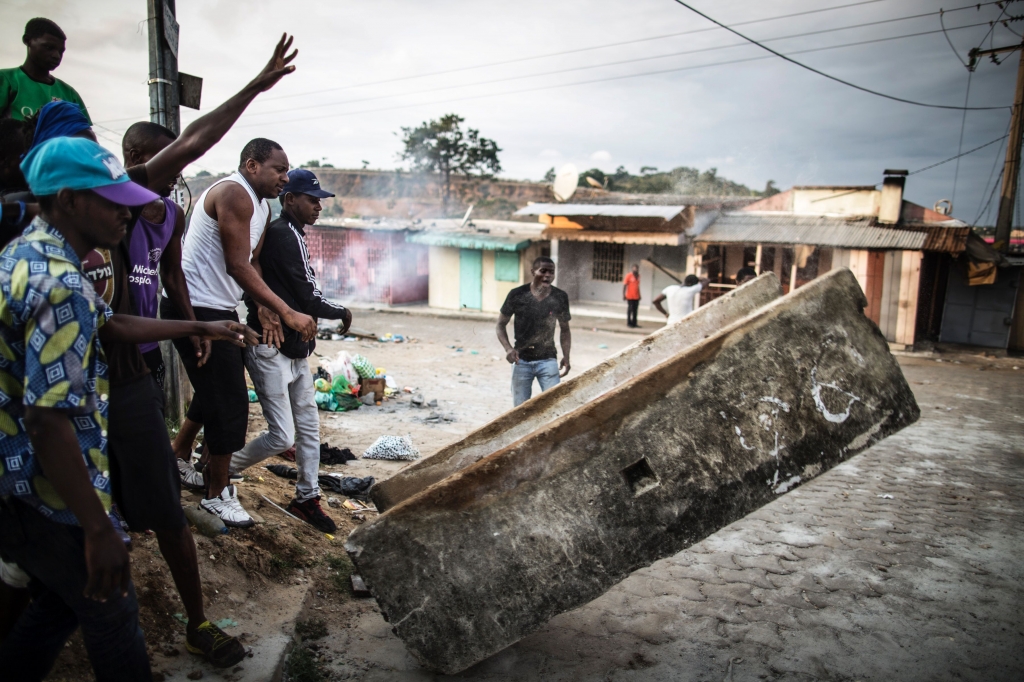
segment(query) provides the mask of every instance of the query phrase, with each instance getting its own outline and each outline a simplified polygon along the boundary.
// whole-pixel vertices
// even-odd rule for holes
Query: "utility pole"
[[[179,81],[177,57],[179,26],[175,17],[175,0],[147,0],[148,10],[149,78],[148,82],[150,99],[150,121],[166,126],[176,134],[180,134]]]
[[[1018,69],[1015,98],[1012,110],[1010,127],[995,234],[994,243],[1004,253],[1009,250],[1011,237],[1013,212],[1015,204],[1021,163],[1021,150],[1024,132],[1024,76],[1024,44],[986,50],[974,49],[970,51],[969,69],[974,70],[979,57],[996,55],[1017,50],[1021,51]]]
[[[175,17],[175,0],[147,0],[148,26],[150,121],[165,126],[176,134],[180,134],[180,90],[177,60],[179,26]],[[180,425],[185,416],[185,406],[192,396],[192,390],[180,360],[171,343],[165,341],[160,344],[166,370],[164,384],[166,415],[172,422]]]

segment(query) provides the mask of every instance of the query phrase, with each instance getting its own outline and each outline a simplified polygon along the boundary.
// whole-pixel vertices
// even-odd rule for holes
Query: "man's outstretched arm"
[[[178,138],[145,164],[150,189],[166,187],[189,164],[200,158],[226,134],[253,100],[262,92],[270,89],[284,76],[294,71],[295,67],[289,63],[297,56],[297,49],[287,54],[294,38],[283,34],[270,60],[261,72],[239,92],[214,110],[196,120],[185,129]]]

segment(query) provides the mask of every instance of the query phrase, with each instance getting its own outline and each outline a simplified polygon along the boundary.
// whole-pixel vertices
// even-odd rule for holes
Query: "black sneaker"
[[[332,534],[337,531],[337,527],[335,523],[322,509],[320,505],[320,496],[306,500],[303,502],[299,502],[293,499],[287,508],[287,511],[323,532]]]
[[[186,640],[186,648],[190,653],[202,655],[213,665],[220,668],[230,667],[241,661],[246,655],[246,651],[238,639],[225,633],[218,627],[208,620],[198,627],[194,633],[187,633]]]

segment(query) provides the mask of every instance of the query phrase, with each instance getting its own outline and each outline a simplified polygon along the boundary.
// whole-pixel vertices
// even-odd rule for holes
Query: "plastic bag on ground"
[[[353,365],[351,357],[347,351],[340,351],[333,359],[323,358],[320,363],[332,378],[344,377],[350,385],[358,384],[359,380],[359,376]]]
[[[363,457],[367,459],[396,460],[414,460],[420,458],[420,452],[412,445],[411,436],[399,436],[385,435],[378,438],[364,453]]]
[[[361,379],[376,378],[376,370],[372,363],[366,358],[359,354],[357,354],[351,357],[352,364]]]

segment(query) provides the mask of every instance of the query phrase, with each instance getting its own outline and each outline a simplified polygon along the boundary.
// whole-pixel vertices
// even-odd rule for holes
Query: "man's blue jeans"
[[[539,382],[542,392],[560,383],[558,360],[553,358],[534,361],[528,361],[520,360],[514,365],[512,377],[512,390],[514,407],[519,405],[531,397],[534,378]]]
[[[32,577],[32,600],[10,634],[0,645],[0,677],[7,682],[37,682],[47,675],[69,636],[80,626],[85,646],[98,682],[146,682],[152,679],[143,633],[139,626],[137,601],[134,586],[130,585],[128,596],[111,598],[102,603],[82,596],[88,579],[84,551],[84,536],[80,528],[50,521],[24,503],[14,500],[0,501],[0,549],[7,560],[15,562]]]

